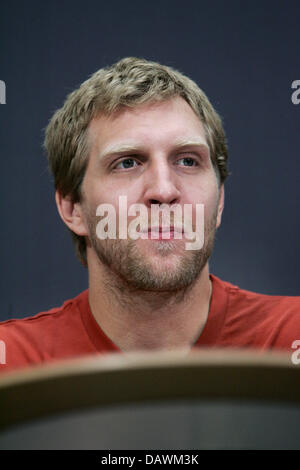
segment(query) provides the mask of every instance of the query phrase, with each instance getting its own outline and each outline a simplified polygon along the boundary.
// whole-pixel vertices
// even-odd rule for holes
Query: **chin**
[[[186,251],[184,242],[181,240],[168,239],[164,240],[158,239],[160,240],[143,240],[138,244],[142,250],[145,250],[155,256],[165,257],[175,255],[173,256],[183,255]]]

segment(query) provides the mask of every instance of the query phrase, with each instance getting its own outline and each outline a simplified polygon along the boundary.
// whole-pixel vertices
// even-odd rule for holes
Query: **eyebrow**
[[[113,155],[128,152],[139,151],[143,149],[144,148],[133,143],[123,143],[121,144],[117,144],[106,147],[100,154],[99,157],[102,160],[107,158]]]
[[[201,147],[209,152],[209,145],[202,140],[196,139],[178,139],[180,140],[175,140],[174,145],[174,147],[178,149],[186,147]]]
[[[114,155],[121,154],[126,152],[130,152],[130,153],[134,152],[145,151],[145,147],[142,145],[138,145],[132,142],[133,143],[127,142],[129,143],[122,143],[108,146],[100,153],[99,158],[102,161],[107,159]],[[209,147],[203,140],[195,139],[181,139],[173,141],[173,146],[175,150],[178,150],[189,147],[200,147],[204,149],[209,153]]]

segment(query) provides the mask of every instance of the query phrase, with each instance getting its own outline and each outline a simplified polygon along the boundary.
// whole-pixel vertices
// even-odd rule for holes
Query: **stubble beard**
[[[206,221],[205,226],[203,247],[199,250],[182,250],[175,252],[176,240],[155,241],[155,253],[161,257],[162,262],[159,267],[156,255],[155,262],[148,259],[138,245],[139,240],[124,239],[108,239],[102,240],[97,237],[96,232],[97,220],[85,209],[86,220],[89,230],[89,238],[92,249],[94,250],[100,263],[106,267],[106,271],[121,282],[130,289],[137,290],[161,292],[176,292],[183,291],[194,284],[199,277],[209,258],[212,252],[216,229],[217,211],[216,209],[209,221]],[[170,270],[170,262],[164,270],[164,258],[173,256],[174,262]],[[144,239],[143,243],[154,243]]]

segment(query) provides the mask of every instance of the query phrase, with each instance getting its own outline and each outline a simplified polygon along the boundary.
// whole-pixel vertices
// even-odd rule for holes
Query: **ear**
[[[70,196],[62,197],[59,191],[56,191],[55,196],[56,203],[57,205],[58,211],[63,221],[69,229],[78,235],[83,236],[88,236],[88,234],[84,220],[83,214],[82,207],[80,203],[74,203]]]
[[[220,188],[219,201],[218,206],[217,219],[216,228],[220,227],[222,215],[224,207],[224,201],[225,197],[224,190],[224,185],[222,184]]]

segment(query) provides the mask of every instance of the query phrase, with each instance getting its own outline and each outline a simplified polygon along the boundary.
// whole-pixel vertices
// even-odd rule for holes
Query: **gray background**
[[[6,104],[0,105],[1,201],[1,273],[0,320],[31,315],[58,305],[87,287],[87,271],[76,261],[71,240],[56,211],[53,188],[42,149],[43,130],[52,114],[62,103],[66,95],[96,70],[127,55],[143,57],[175,67],[195,80],[206,93],[223,118],[229,145],[231,175],[226,184],[226,203],[223,223],[218,233],[211,268],[214,274],[243,288],[269,294],[298,295],[300,275],[298,238],[300,230],[299,211],[299,132],[300,106],[292,103],[292,82],[300,78],[300,3],[295,1],[154,1],[150,3],[133,1],[72,1],[11,1],[0,4],[0,79],[5,81],[7,89]]]
[[[300,434],[299,425],[300,413],[299,406],[282,403],[269,403],[253,401],[223,400],[219,401],[199,400],[186,401],[150,402],[108,406],[51,415],[6,429],[0,433],[0,450],[89,450],[93,449],[126,450],[171,450],[190,449],[205,450],[280,450],[300,450]]]

